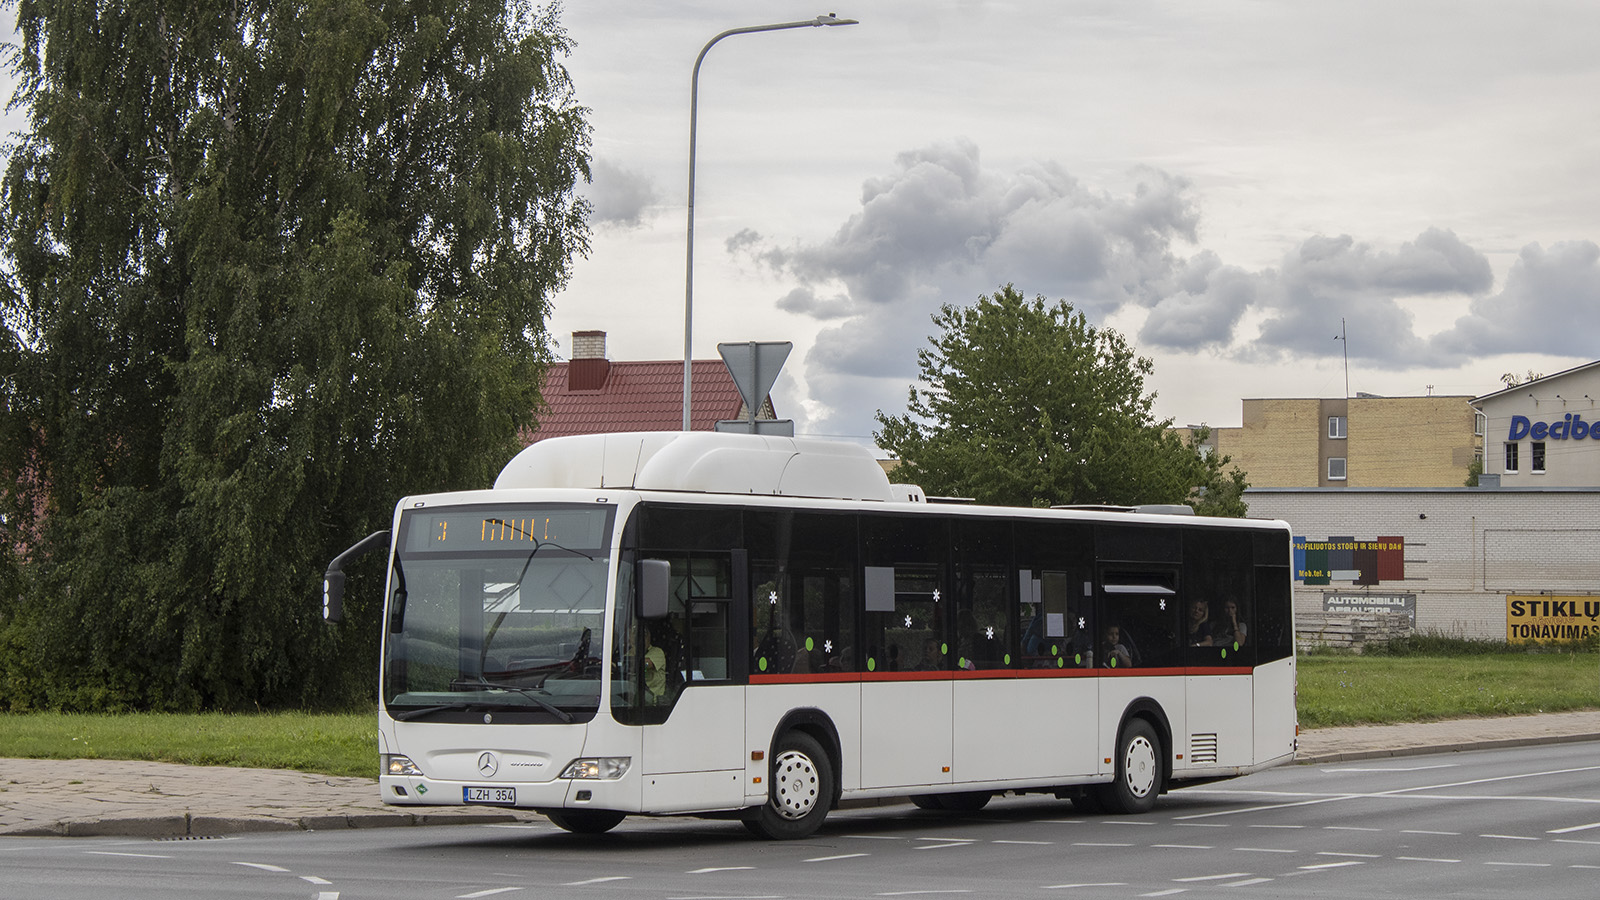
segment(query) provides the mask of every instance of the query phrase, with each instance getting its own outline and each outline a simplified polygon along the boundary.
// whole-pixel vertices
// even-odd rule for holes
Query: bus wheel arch
[[[1173,749],[1170,725],[1160,705],[1150,698],[1140,698],[1129,705],[1122,716],[1113,750],[1114,778],[1112,782],[1094,786],[1095,799],[1110,813],[1133,814],[1145,812],[1153,807],[1157,797],[1166,791],[1170,781]]]
[[[780,734],[774,741],[768,767],[767,800],[743,820],[745,827],[756,836],[771,840],[787,840],[807,837],[817,831],[831,808],[838,791],[836,769],[827,750],[812,734],[802,728],[792,728]]]
[[[797,731],[807,734],[820,745],[832,770],[833,780],[831,795],[827,798],[828,808],[836,808],[841,797],[843,776],[842,751],[838,731],[827,712],[814,708],[793,709],[782,718],[775,729],[769,742],[768,759],[775,759],[778,753],[778,743],[788,732]]]

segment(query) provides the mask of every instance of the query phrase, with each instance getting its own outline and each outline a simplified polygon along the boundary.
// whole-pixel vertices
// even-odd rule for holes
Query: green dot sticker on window
[[[1051,645],[1051,653],[1053,657],[1059,655],[1059,647],[1056,645]]]
[[[763,657],[758,659],[758,666],[760,671],[765,672],[768,667],[767,658]]]
[[[965,658],[958,658],[958,667],[963,669],[967,668],[967,662]]]
[[[1239,650],[1240,645],[1236,642],[1233,645],[1232,649],[1236,652]]]
[[[1058,664],[1058,668],[1064,667],[1065,663],[1065,659],[1058,658],[1057,662]]]
[[[1221,658],[1225,659],[1227,657],[1228,651],[1225,646],[1221,651]]]
[[[811,637],[807,637],[805,643],[805,648],[808,652],[814,650],[814,642]]]
[[[1004,662],[1008,667],[1011,663],[1011,658],[1009,653],[1004,655]]]
[[[1081,666],[1082,662],[1082,654],[1075,654],[1075,664]]]
[[[875,660],[869,657],[867,663],[867,667],[869,671],[875,671]]]
[[[1109,667],[1115,668],[1117,664],[1115,656],[1110,659]]]
[[[947,654],[949,651],[948,644],[944,643],[941,643],[940,648],[940,654]]]

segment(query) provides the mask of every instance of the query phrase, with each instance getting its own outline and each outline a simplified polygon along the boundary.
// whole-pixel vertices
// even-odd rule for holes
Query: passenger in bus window
[[[1217,643],[1214,639],[1214,624],[1211,619],[1209,605],[1204,599],[1191,599],[1188,604],[1187,635],[1186,643],[1190,646],[1212,646]]]
[[[1128,667],[1133,665],[1132,655],[1122,638],[1121,629],[1117,624],[1107,625],[1103,634],[1101,647],[1099,655],[1103,665],[1114,667]]]
[[[922,647],[922,654],[920,659],[908,668],[912,670],[923,671],[933,671],[945,669],[943,655],[940,651],[939,642],[931,637],[924,640]]]
[[[1237,601],[1231,598],[1223,601],[1221,616],[1214,629],[1214,635],[1218,643],[1237,649],[1242,647],[1247,643],[1248,629],[1245,616],[1242,612]]]
[[[645,704],[654,704],[660,702],[665,691],[666,683],[666,660],[664,650],[655,644],[652,638],[651,631],[648,627],[645,631],[645,651],[643,658],[645,689]]]

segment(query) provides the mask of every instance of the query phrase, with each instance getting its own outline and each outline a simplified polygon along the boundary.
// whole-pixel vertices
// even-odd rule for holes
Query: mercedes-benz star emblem
[[[496,772],[498,768],[498,761],[494,754],[486,751],[481,754],[478,759],[478,771],[485,777],[492,777]]]

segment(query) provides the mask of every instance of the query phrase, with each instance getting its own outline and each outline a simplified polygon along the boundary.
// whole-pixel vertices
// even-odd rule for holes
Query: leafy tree
[[[1203,456],[1193,441],[1186,443],[1170,430],[1171,422],[1152,419],[1153,394],[1143,392],[1143,379],[1154,370],[1150,359],[1138,357],[1117,331],[1094,328],[1064,300],[1049,304],[1042,296],[1030,301],[1010,284],[966,308],[947,304],[932,319],[940,331],[918,355],[922,388],[911,387],[906,415],[890,416],[878,411],[877,443],[908,465],[923,488],[932,494],[962,496],[1001,505],[1189,503],[1210,514],[1243,516],[1244,475],[1236,469],[1223,473],[1228,457]]]
[[[17,97],[30,127],[11,148],[0,199],[4,265],[0,478],[6,559],[0,587],[0,706],[194,708],[346,702],[371,695],[377,633],[376,590],[357,591],[346,628],[324,629],[314,597],[326,560],[367,533],[387,526],[394,501],[407,492],[486,486],[533,417],[548,356],[545,324],[549,296],[567,280],[572,255],[587,252],[586,208],[573,189],[588,176],[588,125],[559,59],[569,47],[554,9],[538,12],[506,0],[193,0],[187,3],[18,0]]]

